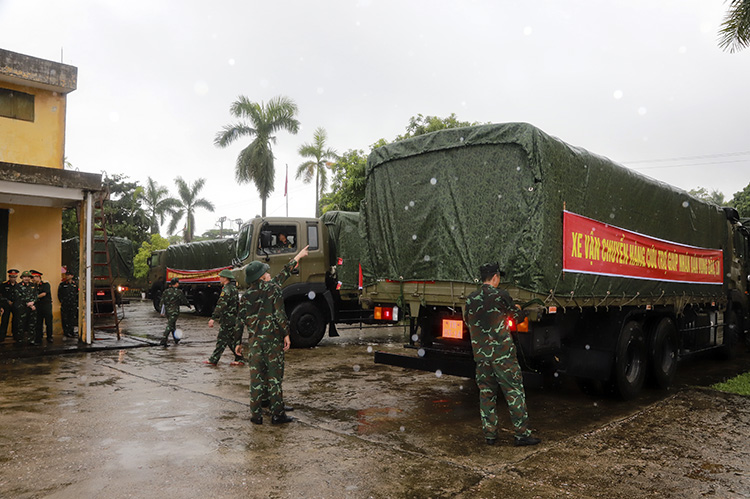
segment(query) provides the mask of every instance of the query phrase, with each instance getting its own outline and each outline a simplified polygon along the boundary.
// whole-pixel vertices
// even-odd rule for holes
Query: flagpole
[[[286,217],[288,218],[289,215],[288,210],[288,164],[286,164],[286,168],[285,187],[285,194],[284,194],[286,201]]]

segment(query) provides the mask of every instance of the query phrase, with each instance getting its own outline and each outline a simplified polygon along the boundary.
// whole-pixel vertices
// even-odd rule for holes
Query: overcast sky
[[[228,107],[240,94],[264,103],[278,94],[288,96],[298,103],[301,128],[298,134],[278,133],[276,146],[276,189],[267,202],[268,216],[285,216],[284,167],[289,165],[289,216],[314,216],[314,186],[293,178],[298,165],[305,161],[296,153],[301,144],[311,142],[317,126],[328,130],[329,146],[341,153],[351,149],[365,149],[382,137],[391,140],[404,131],[410,117],[420,114],[445,117],[454,112],[461,121],[532,123],[548,133],[685,190],[701,187],[722,192],[728,200],[750,182],[750,48],[732,55],[719,50],[716,36],[728,4],[720,0],[462,0],[458,1],[360,0],[311,1],[199,0],[0,0],[0,48],[78,67],[78,88],[68,98],[66,156],[77,170],[125,174],[144,185],[148,176],[175,192],[174,177],[181,176],[190,183],[203,176],[208,182],[201,194],[216,205],[215,213],[199,213],[197,234],[215,227],[217,217],[246,220],[260,213],[261,203],[253,184],[238,186],[233,178],[236,158],[247,139],[221,150],[212,144],[217,131],[233,121]]]

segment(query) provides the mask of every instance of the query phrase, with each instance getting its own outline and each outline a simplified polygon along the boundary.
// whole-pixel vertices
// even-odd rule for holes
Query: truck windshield
[[[236,255],[239,260],[243,261],[249,257],[252,245],[251,246],[252,234],[252,224],[247,224],[241,228],[240,232],[237,238]]]

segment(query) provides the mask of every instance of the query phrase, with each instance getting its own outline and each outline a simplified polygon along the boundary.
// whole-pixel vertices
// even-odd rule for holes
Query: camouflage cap
[[[268,271],[269,265],[259,261],[252,261],[245,269],[245,277],[248,284],[255,281]]]
[[[173,284],[179,283],[179,278],[175,277],[173,277],[170,281],[170,285],[175,285]]]
[[[31,272],[27,270],[28,271],[24,271],[21,273],[21,277],[32,277],[32,276]]]
[[[235,280],[235,277],[231,270],[227,269],[222,270],[218,273],[219,277],[223,277],[228,279]]]

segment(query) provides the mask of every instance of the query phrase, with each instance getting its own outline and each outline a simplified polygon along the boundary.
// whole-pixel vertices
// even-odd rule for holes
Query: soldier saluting
[[[497,263],[481,265],[480,270],[481,287],[467,298],[463,315],[470,334],[473,354],[476,365],[476,380],[480,394],[480,413],[483,431],[487,444],[494,445],[496,441],[498,421],[497,412],[498,391],[502,391],[509,409],[511,420],[515,429],[514,446],[537,445],[541,440],[532,436],[528,424],[528,419],[522,375],[517,359],[515,345],[506,324],[509,316],[516,318],[516,309],[508,292],[498,288],[502,274]]]
[[[284,306],[281,286],[289,277],[298,264],[308,253],[308,247],[304,247],[273,279],[268,272],[269,266],[259,261],[254,261],[247,265],[245,272],[248,289],[240,301],[238,324],[240,328],[246,325],[249,336],[250,396],[251,423],[262,424],[262,398],[266,392],[270,398],[271,424],[282,424],[295,420],[285,413],[281,386],[284,367],[284,352],[290,348],[289,325]],[[238,343],[234,353],[241,356],[242,346]]]

